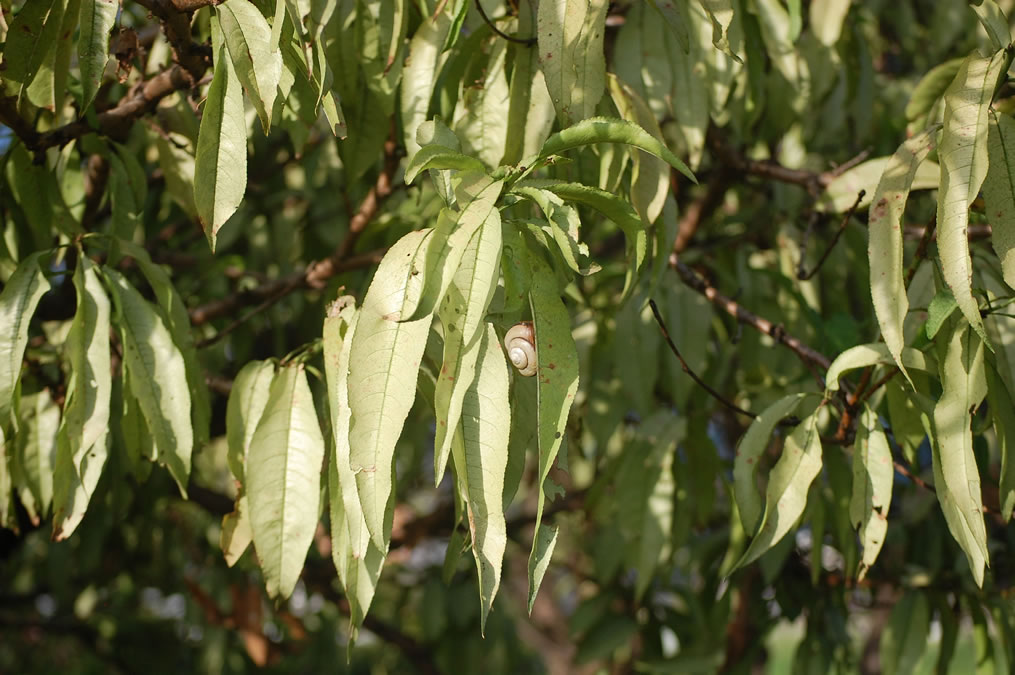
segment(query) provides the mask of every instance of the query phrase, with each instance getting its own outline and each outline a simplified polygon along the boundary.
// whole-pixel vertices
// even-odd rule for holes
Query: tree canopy
[[[0,0],[0,670],[7,672],[418,672],[422,673],[1007,672],[1015,665],[1013,574],[1015,486],[1015,293],[1015,93],[1010,0],[937,3],[895,0]]]

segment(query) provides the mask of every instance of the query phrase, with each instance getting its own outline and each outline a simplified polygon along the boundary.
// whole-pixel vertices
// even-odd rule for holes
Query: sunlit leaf
[[[271,27],[256,6],[247,0],[231,0],[217,5],[216,10],[224,41],[233,65],[233,71],[248,93],[257,111],[266,134],[271,125],[271,114],[282,70],[282,55],[271,39]],[[221,64],[216,57],[216,72]]]
[[[886,538],[894,475],[891,452],[886,435],[882,429],[876,413],[865,405],[857,427],[853,453],[853,476],[852,493],[849,504],[850,520],[859,537],[863,552],[862,559],[858,573],[858,580],[862,580],[877,558]]]
[[[0,291],[0,324],[7,328],[0,333],[0,427],[6,428],[13,405],[12,400],[21,375],[23,357],[28,341],[29,323],[41,298],[51,287],[40,266],[40,262],[48,252],[37,252],[25,258]]]
[[[876,365],[890,365],[895,363],[918,370],[934,372],[936,368],[936,363],[933,357],[912,348],[903,348],[897,360],[892,354],[888,346],[882,343],[871,343],[852,347],[838,356],[828,369],[826,376],[826,389],[830,392],[838,391],[840,386],[839,379],[849,371]]]
[[[236,375],[228,398],[226,410],[226,433],[228,448],[227,459],[231,473],[241,484],[245,483],[245,467],[250,444],[257,426],[268,400],[270,386],[276,369],[271,361],[250,361]]]
[[[606,67],[603,52],[607,6],[606,0],[548,0],[538,4],[538,52],[547,87],[561,124],[566,127],[592,116],[605,90]]]

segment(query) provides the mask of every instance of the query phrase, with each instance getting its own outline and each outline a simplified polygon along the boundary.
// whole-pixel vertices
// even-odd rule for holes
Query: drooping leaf
[[[499,212],[494,208],[492,212],[496,217],[488,219],[476,229],[457,267],[450,286],[438,313],[444,328],[444,357],[435,387],[434,399],[437,424],[435,435],[434,456],[435,486],[442,480],[453,435],[457,432],[465,401],[473,387],[478,367],[488,367],[478,360],[485,358],[480,343],[483,321],[497,284],[502,244]]]
[[[390,537],[394,448],[415,397],[418,371],[430,326],[432,314],[412,322],[401,320],[418,302],[422,284],[414,270],[420,266],[426,254],[425,239],[431,234],[430,230],[410,232],[389,249],[379,266],[364,299],[351,347],[349,377],[349,402],[352,414],[352,425],[349,433],[350,461],[371,540],[379,550],[385,551]]]
[[[77,298],[77,309],[66,342],[71,375],[58,442],[57,457],[54,469],[54,513],[53,536],[56,541],[69,537],[83,517],[106,461],[112,388],[109,345],[111,305],[95,266],[82,254],[74,274],[74,282]]]
[[[677,39],[681,49],[686,55],[690,50],[690,45],[687,10],[684,0],[649,0],[649,4],[656,10],[655,21],[661,16],[664,24]]]
[[[909,309],[908,295],[906,291],[903,252],[903,216],[910,188],[919,166],[933,148],[934,138],[938,128],[934,126],[903,143],[889,161],[875,191],[869,214],[869,237],[868,250],[871,291],[875,311],[886,345],[905,376],[909,378],[901,354],[905,344],[903,325]]]
[[[989,168],[983,183],[983,195],[986,211],[992,228],[991,241],[1000,261],[1004,280],[1011,287],[1015,288],[1015,120],[1004,114],[991,114],[988,127],[988,144]]]
[[[853,453],[853,475],[852,492],[849,504],[850,521],[859,536],[863,553],[857,580],[862,580],[877,558],[886,537],[894,474],[890,447],[874,410],[865,405],[861,414],[857,427]]]
[[[53,468],[56,462],[58,429],[60,424],[61,411],[54,401],[48,390],[44,389],[21,398],[21,412],[16,443],[15,482],[22,484],[21,501],[27,511],[32,522],[37,525],[47,514],[53,500]]]
[[[441,64],[443,61],[442,48],[451,29],[452,18],[446,10],[431,17],[425,17],[409,44],[407,61],[401,83],[401,93],[400,97],[402,121],[404,128],[404,141],[407,154],[411,159],[419,150],[420,146],[416,141],[416,133],[418,125],[428,119],[428,110]]]
[[[809,12],[809,22],[811,29],[820,42],[827,47],[833,47],[838,41],[844,27],[845,20],[851,4],[851,0],[816,0],[810,3]]]
[[[536,531],[534,539],[533,548],[528,561],[528,582],[529,586],[528,599],[528,613],[531,615],[535,599],[552,556],[559,531],[559,527],[542,524]]]
[[[715,47],[732,57],[737,61],[741,60],[734,49],[730,42],[730,30],[734,20],[734,8],[731,0],[698,0],[707,14],[712,24],[712,42]]]
[[[50,288],[50,284],[40,268],[40,262],[48,252],[36,252],[21,261],[14,273],[8,280],[0,294],[0,325],[7,327],[0,334],[0,428],[6,428],[13,404],[12,400],[21,375],[23,357],[28,341],[29,323],[41,298]]]
[[[630,145],[662,159],[693,181],[697,182],[688,167],[656,138],[634,123],[614,118],[597,117],[584,120],[553,135],[544,144],[535,161],[585,145],[600,143],[616,143]]]
[[[479,335],[476,350],[479,354],[475,375],[464,397],[460,427],[461,444],[453,444],[457,473],[467,508],[467,518],[477,570],[481,607],[481,632],[485,630],[486,619],[500,584],[501,569],[507,538],[503,499],[510,421],[508,391],[509,384],[508,369],[497,334],[492,324],[487,324]]]
[[[346,300],[341,299],[330,308],[324,324],[324,352],[334,449],[329,460],[329,492],[332,546],[332,558],[350,603],[350,622],[354,628],[361,625],[371,603],[387,551],[377,548],[370,538],[350,460],[349,431],[351,419],[348,396],[349,357],[358,319],[354,306]]]
[[[318,522],[322,463],[324,455],[324,441],[303,366],[288,366],[280,369],[271,385],[268,401],[249,446],[246,470],[246,488],[254,544],[270,597],[285,599],[291,594],[298,580]]]
[[[938,195],[937,222],[939,251],[943,276],[955,298],[960,310],[980,337],[986,340],[977,302],[972,294],[971,283],[972,270],[967,235],[969,208],[979,192],[988,168],[987,146],[989,107],[998,78],[1009,62],[1003,50],[988,58],[982,58],[975,54],[966,58],[945,94],[944,130],[939,150],[941,166],[941,185]]]
[[[232,568],[252,542],[252,533],[250,519],[250,509],[248,499],[244,493],[237,498],[234,510],[223,517],[220,539],[220,546],[228,566]]]
[[[80,69],[83,92],[82,109],[89,108],[97,93],[101,79],[109,58],[109,46],[110,34],[114,25],[118,8],[117,0],[81,0],[80,19],[79,18],[80,32],[78,40],[78,61]]]
[[[987,399],[1000,449],[1001,459],[999,487],[999,500],[1001,516],[1005,521],[1010,520],[1015,506],[1015,402],[1004,380],[992,362],[986,365],[987,386]]]
[[[756,475],[760,459],[768,446],[770,437],[777,424],[784,418],[796,411],[806,395],[801,393],[785,396],[773,403],[755,418],[738,445],[734,465],[734,494],[741,521],[746,532],[753,533],[758,530],[763,510],[763,504],[759,488],[756,483]]]
[[[817,205],[820,210],[843,214],[855,204],[859,210],[871,204],[880,181],[889,163],[893,161],[893,155],[868,160],[834,178],[826,188]],[[940,178],[940,166],[936,163],[926,159],[920,163],[910,184],[910,191],[933,189],[938,186]],[[857,197],[862,189],[864,196],[857,203]]]
[[[125,278],[114,270],[105,267],[103,271],[112,288],[117,309],[117,319],[123,344],[124,366],[132,391],[137,398],[158,452],[158,461],[169,469],[182,494],[186,496],[194,436],[191,418],[191,400],[184,357],[173,339],[164,319]]]
[[[887,345],[882,343],[870,343],[853,347],[840,354],[833,362],[826,373],[826,388],[828,392],[834,392],[839,390],[839,379],[849,371],[876,365],[890,365],[895,363],[918,370],[936,372],[936,362],[933,357],[915,349],[903,347],[897,360],[892,354]]]
[[[779,460],[770,472],[766,492],[765,506],[757,533],[737,565],[742,567],[756,560],[784,537],[795,524],[803,513],[811,484],[822,469],[822,449],[818,426],[819,408],[803,420],[786,439]]]
[[[607,5],[606,0],[549,0],[539,3],[537,19],[538,52],[547,87],[562,126],[568,127],[592,116],[605,90],[606,66],[603,51]]]
[[[453,128],[461,140],[465,152],[475,156],[488,166],[498,166],[504,157],[508,123],[510,93],[506,70],[508,50],[508,42],[499,38],[492,38],[483,45],[491,50],[485,64],[482,77],[475,86],[465,88],[458,101],[453,118]]]
[[[947,288],[943,288],[933,297],[927,308],[927,320],[925,326],[925,332],[926,336],[929,340],[933,340],[939,331],[958,307],[954,297]]]
[[[913,121],[930,112],[943,95],[955,77],[965,59],[955,58],[944,62],[936,66],[923,76],[914,89],[905,110],[906,120]]]
[[[270,387],[274,375],[275,367],[271,361],[255,361],[246,364],[235,377],[227,402],[226,415],[226,433],[228,449],[227,459],[231,473],[241,484],[245,484],[245,467],[250,444],[257,426],[268,400]]]
[[[213,252],[217,232],[238,208],[246,189],[247,169],[246,127],[241,83],[229,58],[216,17],[212,17],[214,71],[202,114],[195,161],[194,199],[200,220]]]
[[[1011,44],[1012,38],[1008,20],[1004,13],[994,0],[983,0],[979,2],[970,3],[971,9],[975,12],[987,34],[994,50],[1002,50]]]
[[[40,72],[45,70],[46,59],[55,59],[59,33],[63,20],[67,0],[41,0],[26,3],[13,19],[7,32],[3,58],[3,78],[5,91],[20,102],[27,97],[29,88]]]
[[[535,155],[550,133],[555,119],[555,110],[547,88],[544,74],[539,62],[539,53],[528,45],[516,43],[512,45],[514,61],[509,87],[507,127],[502,164],[515,165],[524,158]],[[533,35],[536,31],[535,7],[523,2],[519,7],[518,28],[520,35]]]
[[[537,591],[540,574],[534,576],[533,572],[539,570],[542,553],[548,557],[555,539],[556,528],[551,534],[540,527],[545,503],[545,483],[551,467],[556,458],[565,432],[568,415],[578,388],[578,360],[574,340],[571,334],[570,316],[560,298],[555,275],[540,258],[533,256],[533,276],[530,295],[536,344],[537,370],[538,431],[537,435],[539,451],[536,518],[535,523],[536,536],[529,560],[530,581],[529,594],[530,611]],[[540,543],[544,535],[547,541]]]
[[[932,449],[936,493],[950,531],[967,556],[976,583],[982,587],[985,564],[989,564],[979,472],[975,461],[971,426],[973,413],[987,394],[987,383],[984,365],[984,345],[977,335],[966,325],[953,321],[954,328],[947,342],[945,356],[940,365],[941,371],[942,393],[933,410],[934,435]]]
[[[270,128],[272,110],[282,70],[282,54],[271,40],[272,28],[256,6],[248,0],[230,0],[216,6],[216,13],[221,29],[224,41],[233,65],[233,71],[246,90],[257,111],[266,134]],[[216,70],[221,65],[216,57]]]
[[[893,609],[880,644],[880,662],[886,675],[913,672],[927,649],[927,636],[930,628],[931,614],[927,594],[921,590],[912,590],[905,593]]]

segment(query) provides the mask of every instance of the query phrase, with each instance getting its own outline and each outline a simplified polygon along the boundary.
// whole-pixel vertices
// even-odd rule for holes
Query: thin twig
[[[920,264],[926,257],[930,242],[934,237],[936,226],[936,217],[931,219],[930,223],[925,228],[912,261],[906,273],[905,282],[905,288],[908,289]]]
[[[480,15],[484,21],[496,35],[508,41],[529,46],[535,45],[537,41],[537,37],[527,38],[520,38],[506,34],[496,27],[494,23],[486,13],[480,0],[475,0],[475,5]]]
[[[855,201],[845,214],[836,233],[815,266],[809,273],[805,271],[804,262],[805,248],[801,248],[800,264],[798,269],[797,278],[802,281],[810,280],[820,269],[823,265],[836,245],[866,193],[866,190],[860,190]]]
[[[650,299],[649,303],[656,321],[665,340],[680,363],[683,371],[696,383],[718,401],[734,412],[752,418],[757,418],[756,414],[745,409],[728,400],[697,375],[689,366],[672,339],[664,320],[654,300]]]
[[[679,221],[677,234],[672,251],[678,254],[687,249],[700,225],[722,202],[728,188],[731,174],[728,168],[721,166],[711,174],[706,190],[700,198],[688,205]]]

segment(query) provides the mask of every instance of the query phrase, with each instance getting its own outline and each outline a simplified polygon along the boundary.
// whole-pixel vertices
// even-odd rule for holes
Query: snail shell
[[[504,344],[509,360],[522,376],[534,376],[537,371],[537,363],[533,325],[531,321],[523,321],[511,327],[504,336]]]

